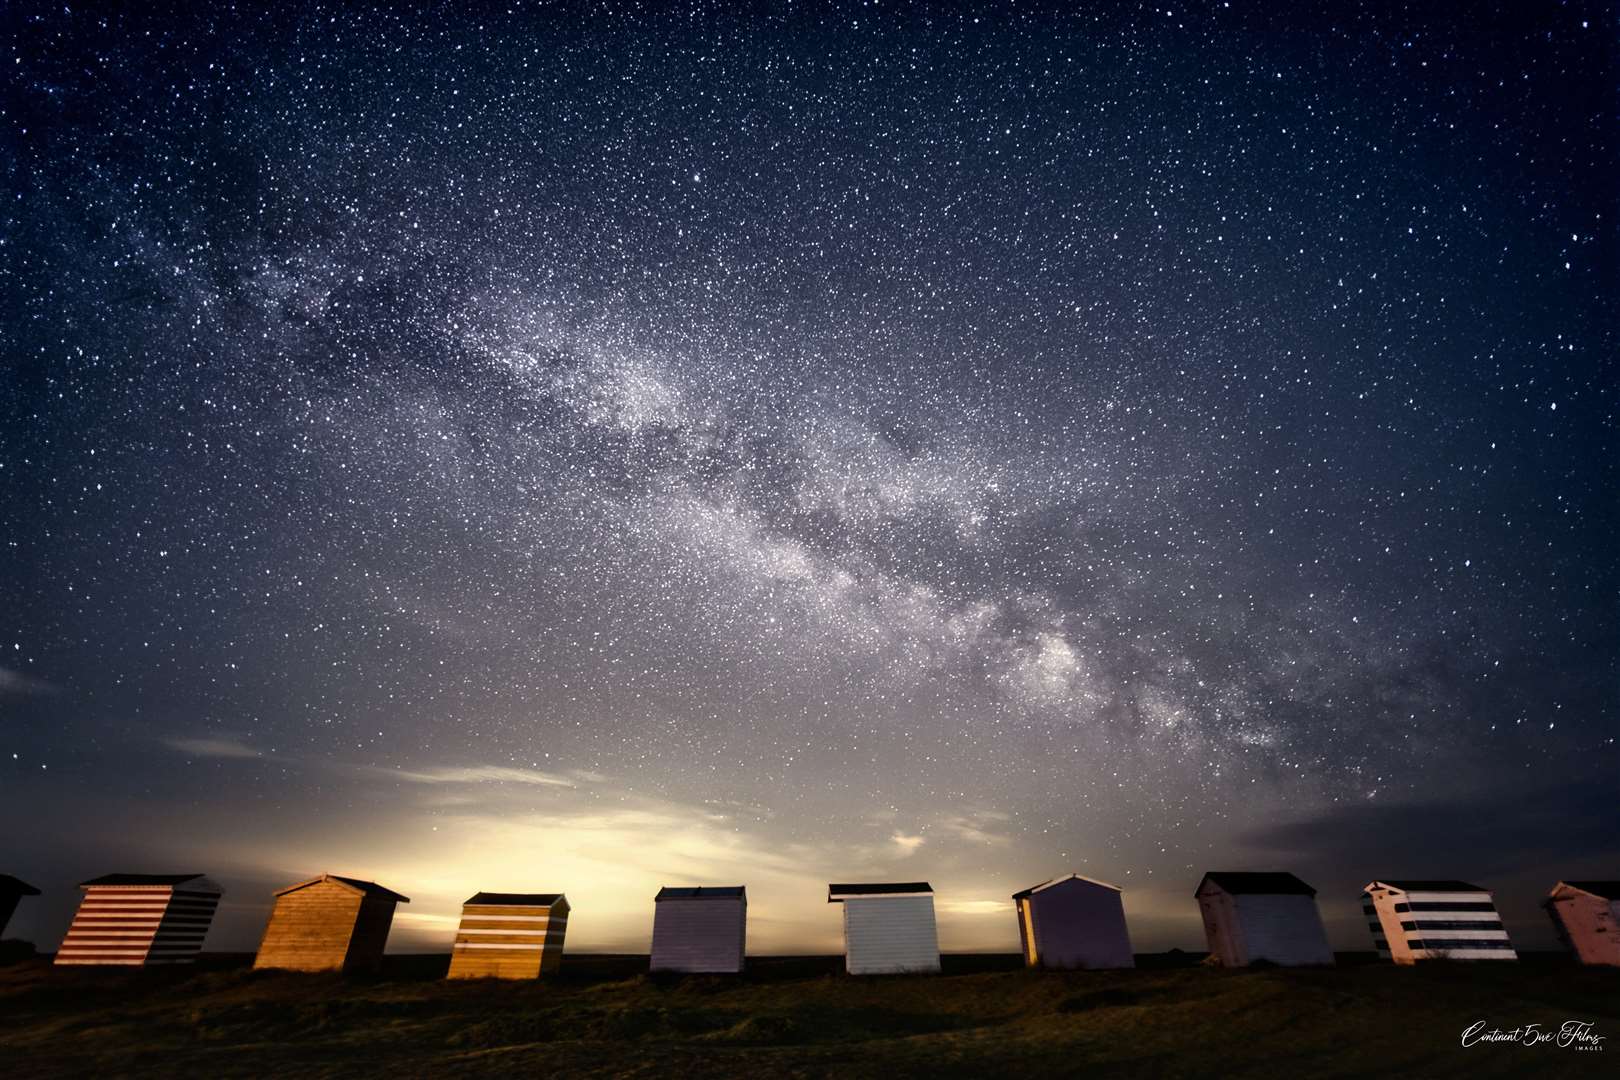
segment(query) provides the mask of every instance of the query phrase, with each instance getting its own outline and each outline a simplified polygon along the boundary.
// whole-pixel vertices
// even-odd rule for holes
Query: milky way
[[[929,877],[940,891],[947,948],[1012,941],[1009,892],[1071,869],[1121,883],[1146,945],[1196,941],[1187,895],[1204,868],[1298,869],[1355,930],[1354,891],[1371,876],[1474,877],[1501,889],[1510,921],[1558,878],[1614,869],[1620,623],[1615,605],[1616,18],[1600,4],[1450,16],[1291,14],[1222,3],[1080,16],[854,5],[767,19],[607,10],[214,12],[181,22],[22,4],[8,13],[0,287],[4,380],[0,811],[37,822],[0,867],[56,891],[27,930],[48,943],[80,878],[113,870],[203,870],[233,885],[224,934],[251,945],[272,887],[324,870],[374,876],[420,899],[405,937],[429,948],[461,895],[482,888],[566,889],[585,945],[636,945],[657,884],[749,882],[763,945],[816,946],[832,929],[817,884],[848,877]]]

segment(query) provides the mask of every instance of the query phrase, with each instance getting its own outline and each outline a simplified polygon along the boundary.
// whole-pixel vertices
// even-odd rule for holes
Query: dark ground
[[[252,972],[247,957],[213,955],[191,970],[54,970],[45,957],[0,966],[0,1074],[10,1077],[105,1075],[326,1076],[436,1075],[662,1076],[687,1070],[707,1077],[828,1076],[878,1077],[1023,1075],[1287,1077],[1616,1075],[1620,1067],[1620,969],[1589,969],[1533,953],[1517,964],[1441,964],[1402,970],[1347,953],[1336,969],[1223,971],[1200,967],[1192,955],[1144,955],[1136,972],[1024,972],[1016,956],[946,955],[944,976],[852,978],[840,973],[840,957],[751,958],[745,977],[648,978],[645,956],[568,956],[561,976],[536,983],[443,981],[446,956],[394,956],[375,977]],[[1478,1019],[1503,1029],[1533,1022],[1555,1029],[1567,1019],[1592,1020],[1603,1050],[1584,1052],[1552,1045],[1458,1045],[1463,1029]]]

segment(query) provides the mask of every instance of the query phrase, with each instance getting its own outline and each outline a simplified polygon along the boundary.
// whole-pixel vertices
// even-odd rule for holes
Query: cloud
[[[1620,854],[1620,807],[1611,784],[1597,781],[1572,782],[1515,794],[1493,788],[1467,797],[1398,803],[1339,804],[1311,818],[1262,826],[1239,837],[1244,843],[1269,851],[1304,854],[1339,864],[1368,867],[1368,872],[1434,877],[1520,872],[1524,867],[1562,860],[1571,861]]]
[[[576,770],[574,774],[575,779],[530,768],[493,765],[474,765],[470,766],[451,766],[412,770],[365,767],[366,771],[413,783],[430,785],[453,784],[506,783],[573,788],[577,786],[576,781],[597,775]]]
[[[919,835],[907,835],[896,831],[891,837],[890,841],[896,849],[897,857],[906,858],[915,854],[919,848],[925,844],[925,838]]]
[[[61,688],[49,682],[10,669],[0,668],[0,697],[11,696],[51,695],[61,693]]]
[[[936,906],[941,914],[980,917],[989,916],[1006,917],[1014,910],[1010,899],[962,898],[936,898]]]
[[[1008,820],[1007,815],[998,812],[982,811],[975,814],[953,817],[942,821],[938,827],[967,842],[991,846],[1003,846],[1011,843],[1011,837],[993,830],[995,826]]]
[[[262,757],[263,753],[239,740],[228,737],[199,737],[195,738],[171,738],[163,740],[164,744],[175,750],[194,757],[231,759],[253,759]]]

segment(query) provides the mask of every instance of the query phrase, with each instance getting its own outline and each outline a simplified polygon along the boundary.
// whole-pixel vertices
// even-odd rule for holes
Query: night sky
[[[199,11],[190,17],[23,3],[4,10],[0,238],[0,868],[47,890],[21,908],[10,932],[54,949],[85,877],[113,871],[210,873],[229,890],[209,947],[254,948],[274,889],[325,871],[372,878],[413,898],[395,922],[394,948],[447,950],[460,901],[477,889],[567,892],[577,949],[645,949],[659,884],[747,884],[754,949],[837,949],[828,880],[931,880],[945,949],[1016,949],[1011,892],[1070,870],[1123,885],[1137,948],[1201,947],[1193,890],[1204,869],[1290,869],[1317,886],[1336,946],[1369,950],[1357,893],[1373,877],[1462,877],[1493,888],[1520,945],[1551,943],[1538,900],[1559,877],[1620,877],[1620,575],[1617,571],[1617,17],[1612,5],[1548,3],[1352,12],[1232,2],[1064,14],[1022,6],[973,14],[884,2],[743,18],[712,10],[571,9]]]

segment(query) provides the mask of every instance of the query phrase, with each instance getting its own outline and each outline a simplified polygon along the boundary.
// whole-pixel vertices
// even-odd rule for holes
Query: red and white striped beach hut
[[[110,965],[143,966],[194,962],[224,891],[217,883],[200,874],[159,875],[110,874],[80,884],[85,894],[66,937],[56,955],[57,965]]]

